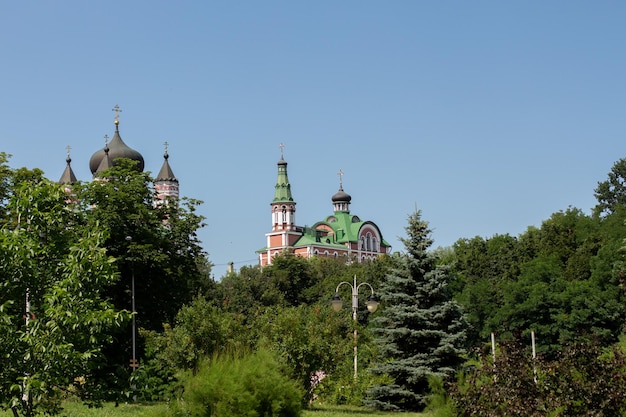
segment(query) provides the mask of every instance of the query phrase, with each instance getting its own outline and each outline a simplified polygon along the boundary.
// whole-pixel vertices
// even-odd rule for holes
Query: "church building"
[[[331,198],[333,206],[333,214],[309,227],[297,226],[296,221],[296,203],[292,195],[287,172],[287,163],[284,159],[281,149],[281,158],[278,162],[278,176],[275,188],[274,198],[270,204],[272,228],[270,232],[266,234],[266,247],[258,250],[259,264],[263,266],[271,264],[273,257],[288,252],[307,258],[320,256],[338,258],[350,262],[363,262],[391,252],[391,246],[385,241],[379,228],[374,222],[361,220],[358,216],[350,213],[350,205],[352,197],[343,190],[343,172],[339,172],[340,177],[339,190]]]
[[[114,119],[115,131],[112,139],[109,143],[108,135],[105,135],[105,147],[95,152],[91,157],[89,163],[90,170],[94,178],[103,171],[114,166],[118,158],[126,158],[137,162],[137,169],[142,173],[145,165],[143,156],[137,151],[129,147],[122,139],[119,132],[119,118],[120,108],[116,105],[113,111],[115,111],[115,121]],[[165,146],[164,160],[160,170],[154,181],[155,201],[154,205],[164,204],[168,198],[175,199],[179,199],[179,182],[173,172],[169,163],[168,146],[166,141]],[[73,183],[78,181],[71,167],[71,160],[68,146],[68,152],[65,169],[60,178],[59,183],[65,185],[69,191]]]

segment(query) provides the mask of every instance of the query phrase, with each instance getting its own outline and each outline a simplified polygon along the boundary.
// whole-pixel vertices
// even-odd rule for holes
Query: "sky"
[[[296,224],[309,226],[333,213],[331,197],[339,188],[339,170],[343,171],[343,189],[352,196],[351,213],[376,223],[394,251],[402,251],[408,216],[418,209],[432,230],[433,248],[450,246],[459,239],[507,234],[516,236],[571,206],[589,214],[595,203],[594,188],[607,177],[614,163],[626,156],[626,1],[376,1],[366,0],[324,1],[66,1],[3,2],[0,18],[0,151],[11,154],[10,167],[41,168],[49,179],[57,181],[64,170],[68,147],[77,179],[90,182],[89,157],[104,146],[104,135],[114,136],[114,105],[120,106],[120,135],[127,145],[144,155],[146,170],[158,174],[167,140],[170,164],[180,183],[180,195],[204,201],[197,213],[207,218],[199,236],[219,279],[232,261],[236,269],[258,263],[256,251],[263,247],[271,227],[270,207],[283,143],[293,195],[297,203]]]

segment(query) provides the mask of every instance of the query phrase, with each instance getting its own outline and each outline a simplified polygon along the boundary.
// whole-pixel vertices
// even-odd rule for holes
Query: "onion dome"
[[[332,200],[335,212],[349,212],[349,207],[351,199],[351,196],[344,191],[342,186],[342,182],[343,172],[341,169],[338,174],[339,174],[340,178],[339,191],[332,196]]]
[[[115,125],[115,133],[110,143],[108,143],[108,156],[114,164],[116,159],[121,158],[125,158],[139,162],[138,163],[137,168],[141,173],[144,168],[144,158],[139,152],[129,147],[122,139],[119,133],[119,121],[118,114],[116,114]],[[90,169],[93,175],[101,171],[99,168],[105,156],[105,149],[101,149],[93,154],[89,163]],[[120,112],[118,105],[114,110],[118,113]]]
[[[351,196],[348,194],[340,187],[339,191],[332,196],[332,199],[333,203],[340,202],[348,202],[348,204],[351,200]]]

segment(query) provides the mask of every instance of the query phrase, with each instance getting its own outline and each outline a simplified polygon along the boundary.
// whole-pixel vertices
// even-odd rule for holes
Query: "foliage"
[[[390,376],[394,382],[390,384],[378,385],[369,390],[366,405],[382,409],[421,410],[426,405],[429,378],[434,375],[447,378],[452,376],[462,361],[467,326],[459,306],[453,299],[447,288],[449,278],[445,266],[439,264],[436,255],[428,250],[432,244],[428,223],[421,219],[421,214],[418,210],[409,217],[406,229],[408,237],[401,239],[407,251],[387,276],[381,287],[381,297],[384,303],[384,310],[373,320],[380,350],[380,360],[372,370],[377,374]]]
[[[136,162],[122,158],[117,160],[115,166],[105,171],[95,180],[87,184],[79,183],[72,186],[73,199],[72,209],[81,215],[76,227],[98,228],[108,234],[104,246],[109,254],[116,258],[120,278],[105,294],[117,308],[131,310],[134,294],[136,327],[156,331],[161,330],[164,323],[171,324],[180,308],[192,300],[195,295],[207,292],[214,284],[209,278],[210,266],[200,245],[196,232],[203,224],[203,217],[195,213],[198,201],[183,198],[179,201],[171,201],[166,205],[155,205],[153,201],[154,192],[149,174],[137,171]],[[109,399],[124,400],[119,391],[121,387],[129,388],[130,371],[128,364],[133,349],[141,360],[144,356],[144,344],[141,338],[136,339],[135,347],[131,345],[131,323],[111,334],[115,341],[115,347],[106,349],[107,367],[98,375],[110,388]]]
[[[617,416],[626,411],[626,398],[623,394],[626,389],[626,359],[623,350],[616,348],[604,353],[597,341],[579,341],[569,345],[556,360],[551,361],[541,357],[535,360],[518,338],[502,344],[497,353],[495,363],[488,354],[482,358],[481,365],[467,375],[465,381],[453,386],[452,394],[459,416],[481,415],[522,417],[533,416],[591,416],[606,415]]]
[[[572,342],[581,335],[594,334],[604,346],[613,343],[623,328],[624,293],[619,286],[619,265],[624,263],[622,253],[625,210],[619,209],[603,218],[587,216],[578,209],[570,208],[554,214],[542,223],[541,228],[530,228],[518,238],[500,236],[484,239],[459,240],[454,246],[457,259],[452,265],[452,271],[462,284],[462,290],[456,294],[473,328],[471,340],[473,345],[478,345],[493,332],[504,339],[515,333],[528,333],[533,329],[541,338],[540,353],[556,356],[563,344]]]
[[[188,305],[184,306],[178,313],[173,327],[166,325],[162,334],[154,332],[144,332],[148,339],[148,345],[165,366],[176,369],[196,371],[201,359],[227,349],[237,349],[250,347],[248,338],[243,335],[244,331],[239,322],[239,317],[228,313],[224,313],[203,297],[198,297]]]
[[[85,223],[89,225],[98,224],[100,229],[106,230],[109,236],[105,244],[109,253],[118,259],[119,269],[122,277],[109,295],[116,306],[130,308],[131,277],[135,277],[137,326],[151,330],[160,330],[163,323],[171,323],[179,309],[200,293],[204,293],[211,285],[205,261],[206,256],[195,233],[203,224],[204,217],[194,214],[198,201],[185,199],[166,205],[154,205],[153,200],[152,178],[147,174],[136,170],[136,161],[118,159],[115,166],[103,172],[97,180],[75,187],[78,204],[86,214]]]
[[[217,355],[210,361],[202,362],[196,375],[188,374],[183,377],[184,391],[181,400],[172,403],[173,415],[194,417],[209,416],[213,417],[250,416],[260,416],[294,417],[301,415],[301,401],[303,394],[287,376],[275,357],[268,350],[258,350],[254,353],[245,355]]]
[[[330,310],[328,306],[315,305],[311,306],[302,305],[298,307],[289,307],[269,309],[258,319],[258,326],[261,335],[261,344],[278,353],[281,360],[289,371],[290,378],[298,382],[305,395],[304,400],[311,401],[319,376],[333,374],[339,364],[347,358],[351,358],[351,343],[344,339],[344,321]]]
[[[98,403],[102,390],[95,375],[101,365],[103,348],[111,343],[110,331],[128,320],[129,315],[116,309],[105,300],[105,291],[117,280],[113,260],[102,247],[107,235],[94,224],[83,228],[72,228],[80,222],[79,214],[67,208],[67,196],[61,187],[42,178],[40,172],[22,170],[13,177],[23,179],[12,185],[4,208],[5,222],[0,231],[0,367],[0,407],[12,409],[14,415],[30,416],[39,412],[58,413],[61,394],[72,386],[75,392],[90,403]]]
[[[146,340],[145,360],[142,365],[132,376],[132,381],[137,387],[138,398],[146,400],[163,400],[171,398],[172,392],[179,385],[175,376],[176,370],[188,370],[193,373],[197,372],[201,360],[221,352],[246,349],[253,347],[254,341],[250,339],[250,333],[244,329],[240,321],[241,316],[221,311],[204,297],[197,297],[194,301],[182,308],[177,315],[173,327],[165,323],[163,332],[150,331],[142,329],[140,333]]]
[[[594,210],[595,215],[605,216],[615,212],[618,207],[622,208],[626,207],[626,157],[615,162],[605,181],[599,182],[595,190],[594,194],[598,202]]]
[[[451,287],[451,291],[456,289],[456,297],[462,306],[470,327],[468,334],[469,341],[474,344],[489,334],[490,330],[487,325],[488,320],[493,317],[504,302],[504,295],[503,284],[515,280],[519,273],[520,265],[526,257],[521,253],[517,239],[508,235],[496,235],[488,239],[477,237],[470,239],[460,239],[453,245],[455,261],[451,263],[451,269],[450,273],[456,280],[456,287]]]

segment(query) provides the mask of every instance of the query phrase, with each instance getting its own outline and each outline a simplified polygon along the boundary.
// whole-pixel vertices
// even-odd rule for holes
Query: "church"
[[[145,165],[143,156],[137,151],[131,148],[122,140],[119,130],[119,114],[121,111],[117,104],[113,110],[115,113],[115,121],[114,119],[115,131],[112,139],[109,143],[108,135],[105,135],[105,147],[95,152],[91,157],[89,163],[90,170],[94,178],[103,171],[115,165],[116,158],[126,158],[137,162],[137,169],[142,173]],[[179,182],[173,172],[169,163],[168,146],[166,141],[165,146],[164,160],[160,170],[155,178],[154,184],[155,198],[155,205],[163,204],[168,199],[179,199]],[[64,185],[69,188],[77,179],[71,167],[71,160],[68,146],[68,152],[65,169],[62,174],[59,183]]]
[[[361,220],[358,216],[350,213],[351,196],[343,190],[343,172],[339,172],[340,177],[339,190],[331,198],[334,213],[309,227],[297,226],[296,221],[296,202],[293,197],[287,171],[287,163],[284,159],[281,146],[281,157],[277,164],[278,171],[274,197],[270,204],[271,212],[271,232],[266,234],[266,246],[258,250],[259,264],[263,266],[271,264],[273,258],[286,252],[307,258],[316,257],[331,257],[345,260],[345,262],[363,262],[391,252],[391,246],[385,241],[379,228],[374,222]]]
[[[286,252],[307,258],[316,257],[331,257],[341,259],[347,262],[363,262],[391,252],[391,246],[384,238],[378,226],[373,221],[365,221],[350,212],[351,196],[343,190],[343,174],[340,170],[339,190],[331,197],[334,213],[308,227],[296,225],[296,202],[293,198],[287,172],[287,163],[284,159],[281,143],[281,157],[277,164],[278,172],[273,199],[270,204],[271,220],[271,231],[266,234],[266,247],[257,250],[259,265],[263,266],[271,264],[274,257]],[[115,130],[111,141],[105,134],[105,146],[94,153],[91,157],[89,163],[90,170],[94,178],[98,178],[98,174],[114,166],[118,158],[126,158],[137,162],[137,169],[142,173],[145,165],[143,155],[129,146],[121,139],[119,118],[120,108],[116,104],[114,122]],[[179,199],[179,182],[171,169],[166,141],[163,164],[154,180],[155,205],[164,204],[169,199]],[[68,147],[66,165],[59,182],[67,187],[68,191],[77,180],[71,166],[71,160]]]

